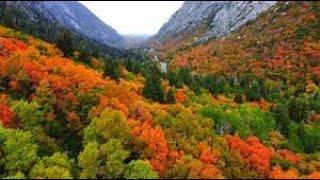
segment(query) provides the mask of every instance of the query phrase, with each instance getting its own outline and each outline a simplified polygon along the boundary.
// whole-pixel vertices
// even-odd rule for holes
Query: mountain
[[[186,1],[176,13],[172,15],[168,22],[163,25],[159,31],[149,42],[150,45],[159,49],[171,49],[171,47],[180,47],[195,42],[202,42],[212,38],[216,38],[224,36],[237,29],[241,26],[256,18],[260,13],[266,10],[277,2],[272,1]]]
[[[1,3],[2,16],[12,16],[8,18],[13,18],[18,27],[31,22],[20,22],[23,21],[28,20],[32,21],[35,25],[40,27],[42,25],[48,28],[54,26],[65,28],[80,35],[96,41],[103,44],[110,46],[118,47],[122,47],[125,42],[125,38],[120,35],[111,27],[107,25],[103,22],[91,12],[84,6],[77,2],[73,1],[6,1]],[[52,29],[49,31],[56,31],[56,29]],[[40,32],[44,33],[43,31]]]
[[[319,83],[320,77],[319,69],[320,65],[320,42],[320,30],[319,26],[320,22],[320,2],[279,2],[250,24],[231,34],[227,37],[212,40],[206,43],[175,52],[171,62],[171,67],[174,68],[188,67],[199,73],[215,74],[219,73],[238,74],[251,73],[262,78],[269,78],[273,80],[281,81],[295,85],[300,82],[306,83],[309,82]]]
[[[132,34],[126,34],[128,35],[123,35],[126,39],[126,48],[130,48],[139,47],[144,45],[144,41],[145,42],[152,36],[145,34],[147,35],[141,34],[142,35]]]

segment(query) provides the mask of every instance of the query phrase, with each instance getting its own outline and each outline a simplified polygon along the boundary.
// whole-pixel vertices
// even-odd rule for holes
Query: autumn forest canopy
[[[280,2],[256,19],[227,36],[219,39],[212,39],[205,43],[174,48],[169,44],[159,51],[160,57],[168,62],[168,71],[163,71],[159,62],[154,60],[154,54],[140,49],[121,51],[111,48],[102,48],[95,42],[84,42],[83,46],[78,46],[79,38],[69,31],[63,30],[51,39],[24,29],[26,25],[33,25],[23,21],[23,25],[0,13],[0,178],[43,178],[47,179],[74,178],[125,179],[192,178],[202,179],[225,178],[320,178],[320,2]]]

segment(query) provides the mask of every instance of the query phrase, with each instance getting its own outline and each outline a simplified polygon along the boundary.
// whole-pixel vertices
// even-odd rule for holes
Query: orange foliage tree
[[[283,171],[281,167],[279,166],[275,166],[270,173],[270,178],[277,179],[297,179],[299,177],[299,173],[294,169],[290,169],[287,171]]]
[[[178,158],[179,154],[178,153],[174,151],[170,151],[167,142],[165,138],[164,133],[160,127],[157,127],[153,128],[149,123],[145,122],[144,122],[141,127],[137,127],[133,129],[134,135],[138,136],[140,140],[141,140],[147,144],[147,148],[152,152],[151,160],[150,160],[153,167],[153,168],[161,174],[163,174],[176,158]]]
[[[134,116],[132,116],[131,121],[136,121],[130,123],[135,125],[132,129],[132,133],[134,137],[136,137],[143,142],[147,143],[147,148],[151,151],[152,155],[150,160],[152,165],[155,170],[162,174],[172,165],[179,156],[179,153],[175,151],[169,149],[169,146],[165,137],[165,135],[161,127],[157,126],[158,127],[153,127],[153,117],[147,109],[139,107],[136,111]],[[135,118],[135,120],[132,119]]]
[[[242,156],[247,167],[254,170],[260,174],[261,175],[265,177],[267,176],[270,170],[270,161],[273,156],[274,152],[273,149],[271,149],[265,146],[261,143],[259,139],[253,136],[250,137],[243,141],[240,137],[228,135],[226,138],[230,149],[239,151]]]
[[[280,155],[281,156],[286,160],[290,161],[291,163],[296,164],[301,161],[301,157],[293,153],[293,152],[286,149],[282,149],[277,151]]]
[[[185,93],[183,89],[179,89],[179,91],[178,89],[175,95],[176,101],[179,103],[183,103],[185,101],[186,97]]]
[[[200,155],[199,159],[203,162],[209,164],[213,164],[217,163],[218,159],[219,159],[219,155],[217,153],[213,152],[211,148],[205,143],[204,142],[200,142],[197,146],[200,151]]]
[[[315,171],[317,172],[314,172],[307,176],[308,179],[320,179],[320,172],[319,171]]]
[[[206,179],[221,178],[222,176],[220,170],[214,166],[215,165],[205,163],[199,160],[194,158],[190,155],[185,155],[178,159],[173,167],[168,171],[170,175],[168,176],[171,178],[195,179]]]

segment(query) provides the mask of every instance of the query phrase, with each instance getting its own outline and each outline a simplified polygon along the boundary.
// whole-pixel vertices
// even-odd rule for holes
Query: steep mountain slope
[[[319,2],[279,2],[276,6],[261,15],[258,19],[247,26],[242,28],[239,32],[234,33],[225,38],[221,38],[195,47],[191,47],[182,51],[176,52],[177,53],[172,62],[172,67],[180,67],[187,66],[200,73],[230,73],[234,74],[249,73],[253,73],[259,76],[295,83],[302,77],[305,81],[310,80],[317,81],[320,77],[319,69],[320,35],[319,27],[320,17],[319,10],[320,5]]]
[[[170,47],[181,47],[184,45],[195,42],[201,42],[209,39],[223,36],[245,24],[249,21],[254,19],[262,12],[266,10],[276,3],[272,1],[232,1],[186,1],[183,5],[158,32],[151,40],[150,44],[155,47],[161,49],[170,49]]]
[[[67,1],[6,1],[1,3],[1,11],[3,12],[2,16],[10,16],[16,19],[17,24],[24,19],[26,20],[30,20],[39,24],[39,26],[43,24],[48,27],[56,25],[62,27],[103,44],[111,46],[119,47],[124,46],[125,38],[120,35],[113,29],[109,26],[104,23],[84,6],[77,2]],[[50,29],[54,31],[57,29]]]

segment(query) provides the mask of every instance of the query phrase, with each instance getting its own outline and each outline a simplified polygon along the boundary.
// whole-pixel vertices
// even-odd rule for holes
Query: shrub
[[[227,105],[221,105],[217,106],[209,106],[201,110],[201,114],[205,117],[211,118],[214,122],[216,131],[220,134],[224,134],[231,133],[238,134],[242,137],[247,137],[253,135],[257,136],[263,140],[267,139],[269,132],[275,129],[275,122],[273,118],[271,113],[264,111],[258,108],[254,108],[247,105],[243,105],[233,108]]]

